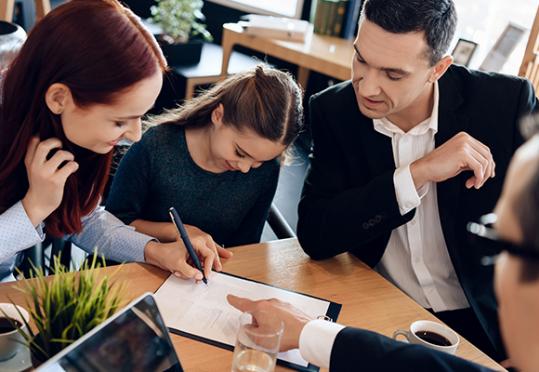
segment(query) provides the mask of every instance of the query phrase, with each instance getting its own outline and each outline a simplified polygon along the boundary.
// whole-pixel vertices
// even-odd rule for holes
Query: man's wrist
[[[424,161],[423,163],[422,159],[418,159],[410,164],[410,171],[416,190],[418,190],[422,187],[429,181],[427,172],[425,170]]]
[[[330,358],[334,343],[338,333],[345,327],[339,324],[319,319],[315,319],[307,323],[303,329],[300,338],[299,347],[300,353],[305,360],[322,368],[329,368],[330,364]]]
[[[297,323],[295,324],[294,337],[293,336],[294,344],[294,348],[299,348],[299,344],[301,335],[306,325],[309,323],[310,319],[299,319]]]

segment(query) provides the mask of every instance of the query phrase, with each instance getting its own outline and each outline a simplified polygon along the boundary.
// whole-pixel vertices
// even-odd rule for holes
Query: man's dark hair
[[[523,192],[519,196],[514,207],[514,212],[520,226],[522,233],[524,246],[528,249],[533,249],[539,253],[539,161],[534,171]],[[539,262],[528,259],[522,259],[521,281],[526,283],[539,280]],[[522,131],[524,136],[528,138],[539,133],[539,114],[525,119],[522,124]]]
[[[364,5],[363,14],[367,19],[389,32],[396,33],[424,32],[429,49],[427,53],[431,65],[436,64],[443,56],[447,51],[454,35],[457,22],[457,16],[455,6],[452,0],[367,0]]]

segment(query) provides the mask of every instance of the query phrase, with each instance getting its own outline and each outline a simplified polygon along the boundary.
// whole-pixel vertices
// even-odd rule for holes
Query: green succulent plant
[[[18,328],[34,359],[40,361],[45,361],[81,337],[115,313],[120,303],[120,292],[123,288],[111,282],[115,274],[108,276],[98,275],[97,268],[106,264],[97,260],[96,254],[91,262],[85,261],[81,267],[79,273],[69,272],[68,268],[62,265],[58,256],[54,258],[55,272],[54,277],[47,277],[42,269],[33,267],[33,272],[30,280],[25,281],[18,289],[26,294],[26,308],[30,317],[30,323],[24,322],[28,331],[25,332]],[[33,323],[36,331],[29,326]],[[24,318],[19,311],[20,318]]]
[[[157,5],[151,6],[152,19],[155,23],[161,26],[163,33],[171,38],[173,43],[185,43],[193,36],[200,35],[206,41],[212,41],[213,39],[210,33],[206,30],[206,26],[202,23],[205,18],[201,11],[203,4],[203,0],[157,0]]]

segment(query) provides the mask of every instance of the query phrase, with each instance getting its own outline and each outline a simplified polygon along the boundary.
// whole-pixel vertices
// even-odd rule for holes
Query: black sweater
[[[212,173],[198,167],[189,154],[183,127],[171,124],[164,124],[149,129],[144,135],[141,141],[133,145],[122,160],[114,177],[106,208],[128,225],[137,218],[157,222],[171,222],[167,211],[172,205],[178,210],[185,224],[194,225],[212,236],[215,241],[227,247],[258,242],[277,186],[279,171],[279,166],[276,160],[267,162],[245,174],[238,171],[229,171],[222,173]]]

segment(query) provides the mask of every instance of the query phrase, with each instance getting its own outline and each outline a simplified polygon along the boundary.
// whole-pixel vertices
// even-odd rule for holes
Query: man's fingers
[[[471,155],[481,164],[482,174],[481,178],[475,181],[477,181],[475,185],[476,189],[477,189],[481,188],[486,181],[490,178],[490,162],[489,158],[485,157],[483,153],[480,152],[473,148],[470,151]]]
[[[478,189],[482,183],[484,178],[484,174],[487,164],[486,159],[482,158],[479,153],[472,149],[469,149],[465,160],[470,170],[472,170],[474,174],[474,181],[475,181],[473,186]],[[481,159],[484,159],[484,165]]]
[[[237,309],[243,312],[250,312],[254,311],[256,303],[253,301],[246,298],[244,298],[240,297],[231,294],[227,295],[227,299],[228,303]]]
[[[472,137],[470,137],[472,140],[472,145],[473,147],[487,158],[492,160],[492,155],[489,147],[478,140]]]
[[[492,179],[493,170],[493,166],[494,166],[493,162],[489,161],[485,172],[485,176],[481,185],[481,188],[491,177]]]
[[[468,178],[465,183],[466,188],[470,189],[471,188],[475,185],[476,179],[475,181],[475,176],[471,176],[473,177]]]
[[[483,183],[489,178],[493,177],[495,164],[490,148],[474,138],[470,137],[472,139],[471,144],[474,149],[481,154],[483,158],[484,158],[488,161],[488,165],[486,169],[485,175],[485,179]]]

